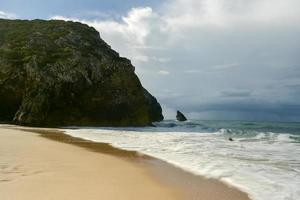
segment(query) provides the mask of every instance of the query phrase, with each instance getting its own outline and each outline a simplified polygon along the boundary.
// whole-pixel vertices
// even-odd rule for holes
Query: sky
[[[21,19],[56,19],[78,21],[88,24],[96,28],[104,40],[123,56],[131,60],[142,83],[158,100],[163,108],[165,118],[170,119],[175,118],[176,110],[181,110],[189,118],[198,119],[268,121],[300,121],[300,0],[145,0],[53,0],[49,1],[41,0],[0,0],[0,18]]]

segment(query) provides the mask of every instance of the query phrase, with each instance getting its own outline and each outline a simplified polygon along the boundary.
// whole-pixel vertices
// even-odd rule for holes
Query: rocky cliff
[[[23,125],[36,126],[96,125],[105,126],[143,126],[163,119],[161,107],[155,98],[143,88],[138,78],[134,72],[134,68],[128,59],[123,58],[101,39],[99,33],[93,28],[80,23],[60,21],[50,21],[36,20],[32,21],[12,20],[0,20],[0,121],[12,122]]]

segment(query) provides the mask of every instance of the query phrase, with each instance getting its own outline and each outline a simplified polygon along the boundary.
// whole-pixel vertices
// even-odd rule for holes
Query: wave
[[[74,137],[78,137],[97,142],[105,142],[122,149],[133,150],[164,160],[187,171],[210,178],[214,178],[235,186],[248,193],[253,200],[263,200],[272,198],[274,200],[296,200],[300,199],[300,190],[298,187],[300,184],[300,148],[299,135],[287,132],[283,133],[264,131],[254,128],[236,128],[246,126],[238,122],[233,124],[206,122],[192,122],[180,123],[173,121],[168,121],[161,123],[155,125],[158,127],[135,128],[96,128],[71,130],[67,129],[66,133]],[[233,138],[233,143],[228,140],[229,136]],[[251,124],[246,124],[247,127],[254,126]]]

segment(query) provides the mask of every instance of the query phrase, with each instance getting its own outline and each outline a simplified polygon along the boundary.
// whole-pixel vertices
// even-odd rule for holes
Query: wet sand
[[[91,142],[66,135],[60,130],[56,129],[41,129],[4,125],[0,125],[0,200],[53,199],[73,200],[80,199],[110,199],[114,200],[123,199],[166,199],[183,199],[216,200],[249,200],[246,194],[234,188],[215,180],[208,179],[185,172],[160,160],[131,151],[125,151],[114,148],[107,144]]]

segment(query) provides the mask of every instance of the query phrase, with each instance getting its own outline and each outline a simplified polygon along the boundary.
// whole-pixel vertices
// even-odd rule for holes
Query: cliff
[[[54,20],[50,21],[36,20],[32,21],[18,20],[0,20],[0,121],[13,122],[20,125],[39,126],[95,125],[100,126],[144,126],[163,119],[161,107],[157,101],[141,84],[130,61],[122,57],[101,39],[99,33],[93,28],[80,23],[60,21]]]

